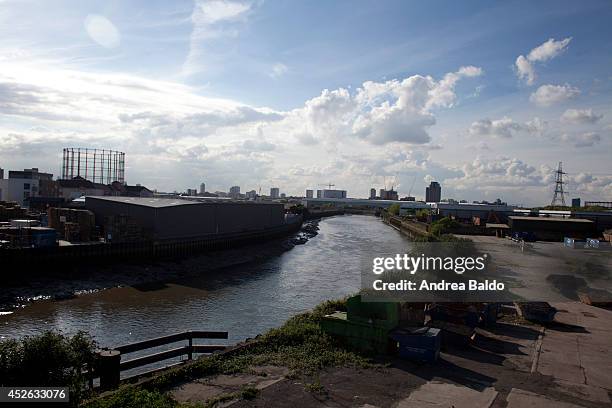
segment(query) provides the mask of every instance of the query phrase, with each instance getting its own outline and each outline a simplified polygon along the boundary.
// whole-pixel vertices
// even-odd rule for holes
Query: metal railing
[[[98,354],[99,359],[96,369],[91,372],[90,381],[92,387],[95,378],[100,378],[100,388],[107,390],[117,388],[121,380],[121,372],[178,357],[187,356],[187,361],[192,360],[194,354],[207,354],[226,349],[227,345],[206,345],[194,344],[194,339],[228,339],[228,333],[224,331],[188,331],[124,345],[108,350],[101,350]],[[167,350],[133,358],[122,362],[122,358],[127,354],[175,343],[186,340],[187,344]],[[136,377],[149,374],[160,369],[159,368],[139,373]]]

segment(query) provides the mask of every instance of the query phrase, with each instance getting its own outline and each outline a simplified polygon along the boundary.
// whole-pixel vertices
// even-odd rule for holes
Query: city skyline
[[[0,167],[10,171],[35,167],[59,176],[63,147],[105,148],[126,152],[126,182],[164,191],[195,187],[205,180],[208,191],[227,190],[229,186],[278,187],[288,195],[303,196],[307,188],[316,190],[329,181],[355,197],[368,197],[370,188],[392,187],[404,197],[412,187],[414,196],[421,196],[431,181],[441,182],[444,197],[492,201],[499,197],[509,202],[536,205],[550,204],[558,161],[564,161],[569,199],[612,201],[612,109],[611,5],[607,2],[469,3],[460,7],[399,2],[367,3],[330,2],[313,9],[306,2],[216,1],[145,2],[98,4],[88,1],[22,2],[0,1],[1,34],[0,47]],[[20,21],[18,28],[8,22]]]

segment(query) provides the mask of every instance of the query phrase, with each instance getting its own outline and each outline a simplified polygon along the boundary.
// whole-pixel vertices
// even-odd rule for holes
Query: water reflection
[[[401,235],[374,217],[353,215],[329,218],[321,221],[319,235],[285,253],[265,260],[204,273],[184,279],[177,279],[159,284],[141,284],[128,287],[111,289],[60,302],[45,301],[37,302],[12,314],[0,316],[0,335],[6,337],[19,337],[49,329],[60,330],[67,333],[83,330],[90,332],[102,346],[112,346],[191,329],[227,330],[233,343],[256,335],[280,324],[292,315],[309,309],[324,300],[341,297],[356,292],[360,286],[360,254],[379,246],[390,252],[405,250],[407,242]]]

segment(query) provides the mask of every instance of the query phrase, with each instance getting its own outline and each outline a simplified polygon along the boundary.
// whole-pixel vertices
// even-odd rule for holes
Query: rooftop
[[[157,208],[170,207],[186,205],[199,205],[216,204],[221,203],[225,204],[262,205],[269,205],[274,204],[281,205],[280,203],[270,202],[257,202],[241,200],[220,200],[215,198],[193,197],[191,199],[148,197],[133,197],[111,196],[85,196],[86,203],[90,199],[110,201],[127,204]]]
[[[509,216],[508,218],[512,220],[536,221],[555,222],[563,222],[586,223],[593,223],[593,221],[585,219],[571,218],[566,218],[544,217],[540,217],[518,216]]]
[[[199,202],[172,198],[158,198],[136,197],[105,196],[87,196],[85,198],[86,204],[88,200],[101,200],[149,207],[157,208],[196,204]]]

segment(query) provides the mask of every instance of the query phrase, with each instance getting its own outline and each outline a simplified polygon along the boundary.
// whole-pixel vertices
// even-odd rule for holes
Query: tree
[[[456,221],[448,217],[445,217],[441,219],[432,223],[430,231],[433,235],[438,236],[445,234],[449,232],[453,229],[459,227],[459,223]]]
[[[396,203],[397,204],[393,204],[388,208],[388,212],[392,215],[399,215],[400,209],[400,205]]]

